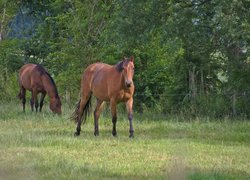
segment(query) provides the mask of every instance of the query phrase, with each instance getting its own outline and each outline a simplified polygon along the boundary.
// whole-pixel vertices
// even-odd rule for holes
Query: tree
[[[0,6],[3,10],[0,15],[1,24],[0,29],[2,41],[1,40],[0,65],[3,73],[13,74],[21,64],[29,62],[39,63],[45,66],[55,79],[60,93],[68,101],[77,98],[80,86],[80,79],[82,71],[92,62],[101,61],[111,64],[115,64],[124,56],[135,56],[136,69],[134,82],[136,86],[135,101],[135,109],[141,112],[148,108],[167,113],[167,112],[208,115],[212,114],[216,117],[233,114],[235,115],[242,114],[249,116],[250,112],[247,108],[250,104],[249,93],[249,76],[250,72],[249,63],[249,22],[250,16],[248,12],[250,2],[246,0],[235,1],[203,0],[172,1],[158,0],[116,1],[104,0],[82,1],[78,0],[72,1],[26,1],[20,1],[13,7],[9,5],[15,1],[1,1]]]

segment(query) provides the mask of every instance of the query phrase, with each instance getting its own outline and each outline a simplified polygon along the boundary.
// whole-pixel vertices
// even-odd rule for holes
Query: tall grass
[[[135,135],[135,139],[129,139],[129,129],[128,122],[125,115],[120,115],[118,120],[117,127],[118,137],[114,138],[111,134],[112,124],[109,115],[106,114],[100,118],[100,136],[96,138],[93,134],[93,119],[91,116],[82,129],[82,134],[77,138],[73,136],[75,128],[74,123],[68,120],[73,109],[64,107],[62,116],[53,115],[45,104],[44,112],[40,113],[31,113],[29,106],[26,113],[21,113],[21,106],[13,103],[0,104],[0,179],[116,179],[120,178],[125,179],[250,179],[250,122],[246,121],[238,121],[224,120],[218,121],[197,119],[187,122],[156,115],[146,116],[135,114],[134,121]]]

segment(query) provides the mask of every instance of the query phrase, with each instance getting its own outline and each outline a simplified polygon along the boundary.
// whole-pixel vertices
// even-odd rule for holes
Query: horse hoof
[[[80,133],[79,132],[75,132],[74,135],[75,137],[80,135]]]
[[[128,137],[130,138],[134,138],[134,135],[132,134]]]
[[[112,135],[115,137],[117,137],[117,133],[116,132],[112,132]]]

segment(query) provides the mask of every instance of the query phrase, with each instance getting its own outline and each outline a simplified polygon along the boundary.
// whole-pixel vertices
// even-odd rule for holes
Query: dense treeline
[[[93,0],[89,1],[71,0],[24,1],[0,0],[0,98],[4,100],[14,98],[18,91],[17,80],[17,70],[24,64],[30,62],[41,64],[46,67],[56,81],[62,99],[68,103],[75,103],[79,93],[81,71],[91,63],[98,61],[114,64],[124,56],[134,55],[136,66],[135,80],[136,89],[134,109],[138,112],[144,112],[148,110],[152,110],[163,113],[169,113],[193,116],[209,116],[213,117],[236,116],[250,117],[250,57],[249,53],[250,29],[250,0],[231,1],[221,0],[189,0],[183,1],[169,0]]]

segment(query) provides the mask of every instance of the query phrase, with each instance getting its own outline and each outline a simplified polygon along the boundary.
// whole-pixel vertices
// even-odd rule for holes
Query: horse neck
[[[58,96],[58,94],[57,89],[55,85],[49,76],[50,75],[45,74],[47,75],[44,75],[42,79],[43,83],[44,89],[50,98],[50,99],[55,98],[59,97]]]
[[[118,72],[115,66],[114,68],[114,73],[112,74],[117,74],[117,76],[112,76],[116,78],[117,78],[117,79],[112,82],[114,82],[119,84],[120,86],[119,85],[120,89],[121,90],[126,89],[125,85],[124,81],[125,83],[125,79],[122,73],[123,72]],[[118,79],[118,82],[117,80]]]

